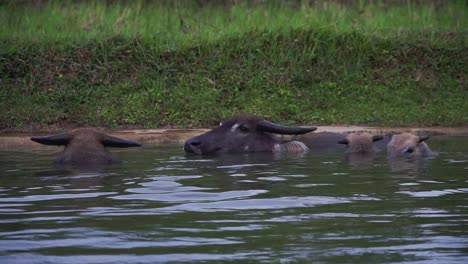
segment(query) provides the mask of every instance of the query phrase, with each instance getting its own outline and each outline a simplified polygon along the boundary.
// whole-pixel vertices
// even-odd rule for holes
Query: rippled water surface
[[[347,158],[341,153],[310,153],[301,157],[277,156],[266,154],[201,156],[186,156],[180,146],[151,147],[113,152],[115,156],[129,162],[93,171],[53,166],[53,152],[0,152],[0,263],[143,263],[192,261],[219,262],[287,262],[292,261],[338,263],[468,263],[468,152],[467,137],[433,137],[428,142],[432,149],[441,152],[435,159],[401,160],[387,160],[385,151],[380,152],[375,159]]]

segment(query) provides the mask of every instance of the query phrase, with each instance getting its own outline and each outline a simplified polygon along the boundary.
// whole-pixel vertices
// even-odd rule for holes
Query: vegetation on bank
[[[388,5],[386,1],[375,2],[359,1],[352,5],[341,5],[337,2],[275,1],[266,3],[215,4],[211,2],[200,6],[189,1],[171,1],[149,4],[145,1],[113,2],[50,2],[37,6],[6,1],[0,9],[0,22],[3,26],[0,35],[0,129],[15,130],[56,126],[155,127],[169,126],[188,127],[211,126],[224,117],[241,112],[255,113],[275,121],[290,124],[359,124],[401,126],[464,125],[468,124],[467,76],[468,62],[466,2],[462,1],[440,1],[417,3],[410,1]]]

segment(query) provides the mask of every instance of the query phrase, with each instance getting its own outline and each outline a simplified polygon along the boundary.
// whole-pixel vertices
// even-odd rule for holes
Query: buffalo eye
[[[238,128],[241,132],[246,133],[250,130],[246,127],[247,126],[242,125],[241,124]]]
[[[414,152],[414,148],[408,148],[406,151],[406,153],[413,153]]]

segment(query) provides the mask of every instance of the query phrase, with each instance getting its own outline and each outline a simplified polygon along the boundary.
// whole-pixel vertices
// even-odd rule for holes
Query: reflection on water
[[[376,153],[346,153],[345,156],[348,163],[353,167],[359,169],[367,169],[373,166],[374,164],[374,160],[376,159],[377,155]]]
[[[267,263],[276,262],[335,262],[394,263],[398,262],[463,263],[468,261],[468,205],[468,182],[466,175],[468,164],[468,147],[464,144],[466,138],[433,137],[430,142],[431,148],[440,152],[438,157],[431,159],[387,159],[385,151],[369,156],[345,155],[341,152],[311,153],[300,156],[265,154],[203,156],[183,155],[180,146],[152,147],[135,150],[114,152],[115,157],[129,162],[102,168],[71,168],[52,164],[54,152],[0,152],[0,263],[141,263],[202,261],[215,263],[223,261]]]
[[[398,175],[403,178],[416,178],[427,173],[427,169],[429,158],[418,158],[410,157],[412,158],[399,157],[394,158],[388,158],[389,166],[391,171],[396,175]]]

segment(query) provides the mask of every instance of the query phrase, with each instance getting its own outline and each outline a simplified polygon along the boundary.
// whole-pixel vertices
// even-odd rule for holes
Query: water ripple
[[[144,263],[157,263],[178,262],[187,261],[191,262],[196,261],[217,261],[248,260],[253,258],[258,259],[260,255],[268,256],[268,251],[262,254],[258,252],[250,253],[239,253],[227,254],[207,253],[167,254],[147,254],[143,255],[125,254],[98,254],[88,255],[84,254],[67,256],[59,256],[36,254],[27,253],[23,254],[13,254],[6,256],[0,256],[0,262],[5,263],[27,264],[36,263],[66,263],[71,264],[94,263],[106,264],[107,263]]]
[[[147,192],[143,194],[135,194],[114,196],[110,198],[118,200],[147,200],[151,201],[174,202],[186,202],[190,204],[195,201],[217,201],[231,199],[235,199],[258,195],[268,192],[265,190],[258,190],[236,191],[230,191],[215,193],[217,192],[204,192],[186,191],[184,187],[184,191],[173,192],[163,193],[155,193]],[[145,191],[149,191],[146,188]]]
[[[353,197],[349,198],[339,197],[313,196],[307,197],[285,197],[275,198],[253,199],[232,200],[198,203],[194,202],[158,208],[146,209],[135,209],[131,210],[127,209],[101,208],[96,208],[82,213],[83,215],[104,216],[138,215],[149,215],[168,214],[186,212],[221,212],[247,210],[269,210],[295,208],[312,207],[321,205],[347,203],[351,203],[354,201],[379,201],[379,199],[370,197]],[[260,192],[265,190],[256,190]],[[256,195],[255,191],[252,195]]]
[[[4,169],[20,169],[5,174],[0,189],[0,263],[86,263],[241,262],[267,263],[278,262],[346,262],[381,263],[410,262],[443,263],[452,262],[465,263],[468,258],[466,228],[468,223],[466,199],[468,181],[465,176],[467,156],[465,138],[453,144],[438,144],[432,139],[430,148],[442,148],[443,154],[436,159],[406,162],[411,165],[409,170],[396,173],[385,153],[378,154],[370,166],[350,167],[342,152],[323,155],[305,155],[297,159],[250,154],[246,155],[181,156],[180,146],[175,150],[146,147],[138,151],[122,151],[115,154],[121,159],[131,161],[95,173],[69,172],[56,168],[51,163],[52,155],[38,161],[34,159],[37,153],[26,157],[0,152],[0,166]],[[448,151],[453,146],[458,152]]]
[[[42,195],[35,195],[20,197],[13,197],[1,198],[1,202],[23,202],[44,201],[52,200],[67,199],[90,198],[93,198],[101,196],[117,194],[114,192],[95,192],[93,193],[82,193],[64,194]]]
[[[286,179],[282,177],[274,176],[270,176],[272,177],[260,177],[256,178],[259,180],[272,181],[286,181]]]
[[[466,193],[468,192],[468,188],[460,188],[456,189],[447,189],[441,190],[421,191],[401,191],[396,193],[406,194],[409,195],[413,197],[419,197],[423,198],[445,196],[443,195],[455,194]]]
[[[217,166],[218,169],[222,169],[229,168],[238,169],[248,167],[263,166],[267,166],[270,164],[239,164],[235,165],[231,165],[221,166]]]
[[[229,245],[242,243],[241,241],[232,239],[196,237],[183,237],[165,238],[160,241],[145,241],[141,240],[137,241],[132,241],[125,237],[119,238],[119,236],[107,237],[101,237],[94,235],[93,237],[87,238],[80,238],[76,237],[67,239],[53,239],[37,241],[28,239],[29,240],[12,239],[6,240],[0,240],[0,249],[4,251],[27,251],[31,250],[64,247],[75,247],[117,249],[123,249],[159,247],[181,247],[209,245]]]
[[[140,185],[145,187],[143,188],[131,188],[126,190],[126,192],[142,194],[148,193],[153,194],[162,193],[183,192],[187,191],[208,190],[212,189],[213,188],[209,188],[190,186],[184,186],[181,184],[176,182],[170,181],[155,181],[151,182],[145,182],[140,184]]]

